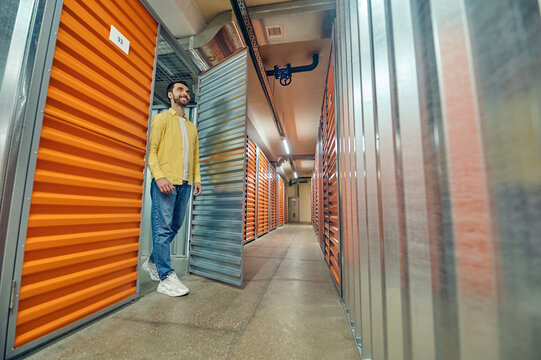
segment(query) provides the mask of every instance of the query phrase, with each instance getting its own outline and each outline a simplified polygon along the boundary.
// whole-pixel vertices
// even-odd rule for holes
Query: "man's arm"
[[[165,120],[161,117],[154,116],[151,121],[151,127],[149,141],[148,166],[151,173],[155,180],[157,185],[162,193],[171,194],[174,188],[172,184],[165,178],[165,173],[161,170],[157,153],[161,142],[165,125]]]

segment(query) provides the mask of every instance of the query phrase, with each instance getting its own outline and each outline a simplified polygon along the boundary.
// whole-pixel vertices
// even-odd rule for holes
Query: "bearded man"
[[[149,258],[141,267],[150,274],[151,280],[160,281],[156,291],[171,296],[182,296],[188,294],[189,290],[178,278],[175,271],[171,266],[170,244],[183,224],[186,210],[193,186],[195,196],[199,195],[202,191],[199,161],[199,143],[197,129],[185,116],[185,108],[191,99],[188,84],[183,81],[177,81],[169,84],[167,94],[171,102],[171,108],[153,117],[151,123],[149,143],[148,166],[152,176],[151,190],[152,206],[152,239],[153,249]]]

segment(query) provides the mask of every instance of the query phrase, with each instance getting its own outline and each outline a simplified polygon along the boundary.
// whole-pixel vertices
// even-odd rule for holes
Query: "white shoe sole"
[[[159,277],[155,276],[152,271],[148,262],[147,260],[142,266],[143,270],[145,270],[149,275],[151,279],[151,280],[156,281],[160,281]]]
[[[162,284],[158,285],[157,292],[173,297],[178,297],[186,295],[189,293],[189,290],[184,290],[179,292],[175,292],[160,286]]]

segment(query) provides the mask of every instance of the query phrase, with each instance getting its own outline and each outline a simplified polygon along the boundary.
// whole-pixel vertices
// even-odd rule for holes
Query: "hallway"
[[[173,298],[154,292],[75,333],[28,357],[33,360],[44,359],[250,359],[358,359],[359,355],[341,303],[329,271],[324,261],[312,227],[308,225],[286,225],[245,246],[244,285],[242,289],[193,275],[184,275],[181,279],[191,289],[187,297]]]

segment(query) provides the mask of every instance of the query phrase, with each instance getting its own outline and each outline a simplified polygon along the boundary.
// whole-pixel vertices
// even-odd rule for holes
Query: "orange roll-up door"
[[[317,221],[318,215],[318,191],[317,178],[318,166],[316,160],[314,172],[311,179],[311,219],[312,225],[317,236],[319,234],[318,231]],[[317,160],[317,155],[316,158]]]
[[[255,228],[256,206],[256,175],[257,171],[256,167],[257,161],[257,148],[255,144],[252,140],[248,139],[246,149],[246,174],[245,215],[245,236],[244,241],[246,242],[255,239]]]
[[[284,224],[284,190],[285,192],[284,186],[284,182],[281,176],[279,178],[279,187],[278,202],[279,212],[278,216],[279,226],[285,225]]]
[[[269,163],[264,154],[259,150],[259,157],[258,200],[258,232],[258,237],[268,232],[269,228],[269,169]]]
[[[282,180],[282,190],[281,194],[282,210],[282,225],[286,224],[287,222],[287,199],[286,188],[286,184],[285,180]]]
[[[110,1],[86,1],[64,0],[46,103],[36,166],[28,225],[16,322],[15,347],[19,347],[135,295],[136,287],[144,161],[157,28],[157,24],[138,0]],[[109,40],[111,24],[130,41],[128,55]]]
[[[277,175],[275,166],[271,164],[269,168],[269,174],[270,180],[269,178],[270,190],[269,194],[270,210],[269,216],[270,226],[270,230],[274,230],[277,226],[276,217],[276,177]]]
[[[323,139],[324,143],[323,148],[324,198],[324,214],[325,230],[324,234],[325,242],[325,256],[337,285],[339,285],[340,271],[340,267],[339,256],[340,248],[338,196],[337,154],[334,91],[334,77],[331,59],[328,72],[323,111]]]

